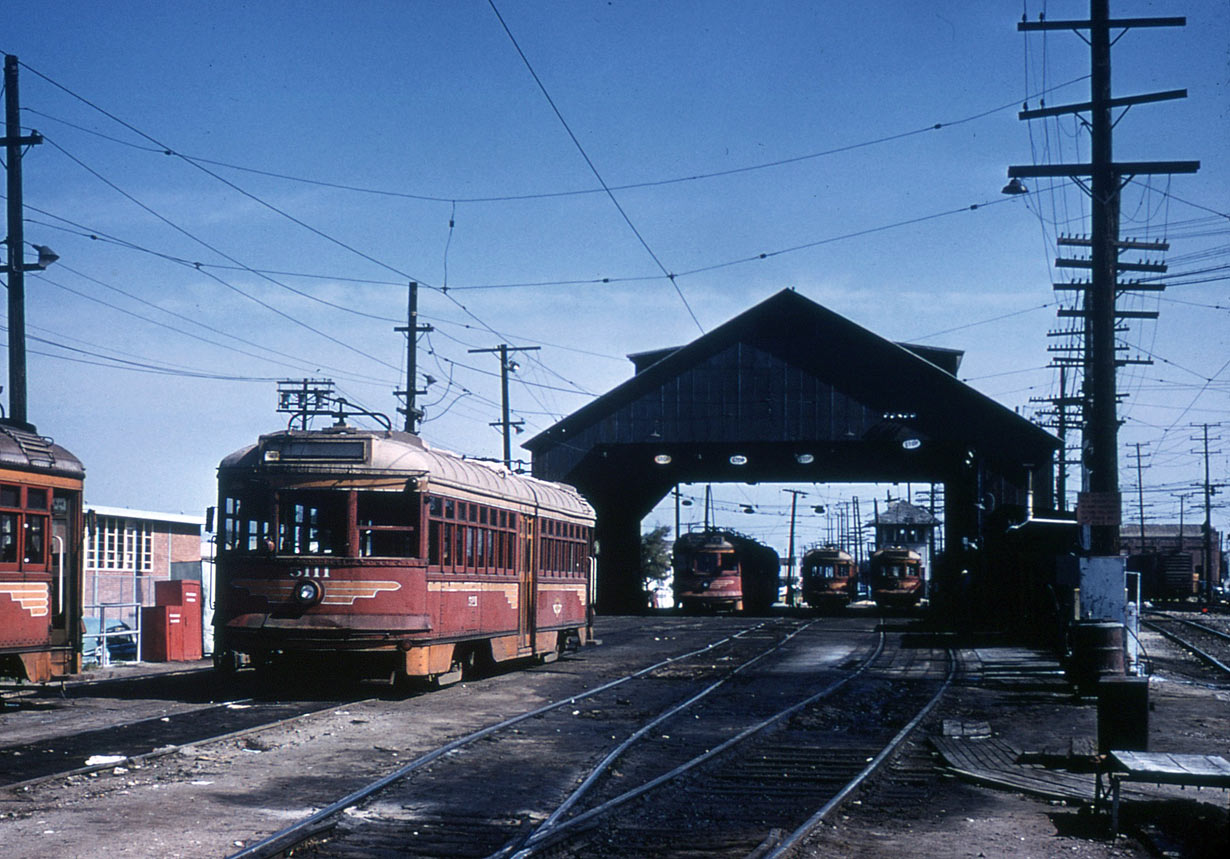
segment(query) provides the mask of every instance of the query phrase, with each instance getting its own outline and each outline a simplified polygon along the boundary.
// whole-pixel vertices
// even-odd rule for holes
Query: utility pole
[[[863,528],[860,517],[859,508],[859,499],[857,495],[852,498],[852,512],[853,520],[852,524],[854,529],[855,560],[856,564],[860,564],[862,559]]]
[[[1179,519],[1179,526],[1176,552],[1180,554],[1183,552],[1184,542],[1184,533],[1185,503],[1187,496],[1184,494],[1172,494],[1172,496],[1178,499],[1180,504]]]
[[[508,358],[510,352],[539,350],[539,346],[511,347],[507,344],[501,344],[497,347],[486,349],[469,349],[468,353],[498,353],[501,367],[501,389],[502,417],[499,422],[492,422],[490,426],[502,428],[503,440],[503,460],[506,467],[511,469],[511,430],[515,429],[519,433],[524,425],[524,421],[510,421],[508,375],[518,366]]]
[[[1109,0],[1091,0],[1089,21],[1021,21],[1019,31],[1087,30],[1091,54],[1091,96],[1089,102],[1021,111],[1018,118],[1026,120],[1078,113],[1087,114],[1091,140],[1091,163],[1009,166],[1008,174],[1021,191],[1020,178],[1070,177],[1091,197],[1091,237],[1073,242],[1089,246],[1090,258],[1063,262],[1091,270],[1088,284],[1066,284],[1061,287],[1083,291],[1083,308],[1059,314],[1084,318],[1087,327],[1083,361],[1085,372],[1086,402],[1082,440],[1086,487],[1078,499],[1077,520],[1090,528],[1087,550],[1094,556],[1117,556],[1121,508],[1118,474],[1118,433],[1115,336],[1117,320],[1134,314],[1115,310],[1116,290],[1133,287],[1118,282],[1118,272],[1138,267],[1120,262],[1119,211],[1121,187],[1137,175],[1195,173],[1200,162],[1113,162],[1112,133],[1114,122],[1111,111],[1134,105],[1186,97],[1186,89],[1118,98],[1111,97],[1111,30],[1186,25],[1185,17],[1110,19]],[[1148,246],[1140,249],[1153,249],[1153,243],[1128,243]]]
[[[18,58],[13,55],[6,55],[4,66],[5,107],[6,121],[4,143],[6,155],[7,202],[7,279],[8,295],[9,419],[15,424],[28,427],[27,404],[27,373],[25,339],[24,272],[30,270],[42,270],[49,261],[40,250],[40,263],[29,265],[24,262],[24,207],[22,185],[22,147],[43,143],[43,137],[36,132],[28,136],[21,136],[18,79]],[[46,252],[53,260],[54,255]]]
[[[1221,572],[1212,570],[1213,556],[1211,515],[1211,500],[1216,488],[1211,484],[1210,475],[1209,423],[1199,425],[1202,431],[1204,470],[1204,484],[1203,482],[1205,516],[1202,528],[1202,537],[1204,561],[1203,566],[1203,581],[1201,586],[1202,596],[1208,602],[1212,597],[1213,579]]]
[[[1039,425],[1055,429],[1060,443],[1056,465],[1055,502],[1057,512],[1067,511],[1068,466],[1080,461],[1068,459],[1068,438],[1070,427],[1081,422],[1081,409],[1084,403],[1083,396],[1069,396],[1068,391],[1068,368],[1082,361],[1079,355],[1074,357],[1064,356],[1053,359],[1051,365],[1059,370],[1059,395],[1054,397],[1031,397],[1029,402],[1048,403],[1054,408],[1039,412]],[[1048,352],[1058,352],[1073,351],[1071,346],[1049,346]],[[1048,332],[1048,336],[1070,336],[1073,332],[1066,330]]]
[[[395,396],[405,397],[405,407],[397,409],[405,416],[404,431],[408,433],[416,433],[424,414],[416,405],[416,396],[426,394],[426,389],[417,390],[417,338],[419,334],[434,331],[433,325],[418,325],[417,297],[419,283],[410,281],[408,291],[408,302],[407,325],[394,327],[394,331],[406,333],[407,339],[407,378],[405,391],[394,391]],[[435,380],[427,375],[426,380],[428,386]]]
[[[798,497],[808,495],[805,491],[790,489],[784,491],[792,495],[788,553],[789,562],[788,567],[787,600],[787,605],[793,607],[795,603],[795,572],[796,568],[795,549],[795,532],[797,505]]]
[[[1141,450],[1142,444],[1138,442],[1134,444],[1137,476],[1138,492],[1139,530],[1140,547],[1139,553],[1143,555],[1147,550],[1145,544],[1144,501],[1143,496],[1143,479],[1142,456]]]

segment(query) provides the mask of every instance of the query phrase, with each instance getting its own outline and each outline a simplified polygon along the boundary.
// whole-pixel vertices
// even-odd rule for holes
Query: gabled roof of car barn
[[[624,444],[742,442],[780,443],[867,440],[895,432],[898,439],[913,438],[967,446],[989,461],[1043,466],[1059,443],[1053,436],[956,378],[960,351],[893,343],[793,291],[783,290],[681,348],[634,354],[637,374],[523,444],[534,454],[534,474],[565,482],[594,447]]]

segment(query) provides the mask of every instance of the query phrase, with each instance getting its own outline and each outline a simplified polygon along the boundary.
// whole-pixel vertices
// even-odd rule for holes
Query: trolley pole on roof
[[[45,249],[40,249],[40,263],[27,265],[24,261],[24,233],[23,226],[24,208],[22,188],[22,147],[43,143],[43,138],[36,131],[27,136],[21,136],[18,82],[18,58],[13,55],[6,55],[4,65],[5,111],[6,121],[4,142],[6,157],[7,200],[7,264],[6,268],[8,293],[9,419],[18,424],[27,425],[27,386],[24,299],[24,271],[44,269],[56,257]]]
[[[416,407],[416,395],[426,394],[426,389],[417,390],[417,382],[416,347],[418,334],[430,332],[435,329],[430,325],[419,325],[417,319],[417,303],[418,283],[412,280],[409,285],[407,325],[395,327],[395,332],[404,332],[407,336],[407,382],[405,391],[395,391],[395,396],[405,397],[405,407],[397,409],[405,415],[404,429],[408,433],[415,433],[424,413]],[[426,384],[430,385],[434,380],[428,375]]]
[[[511,469],[511,431],[521,432],[525,422],[510,420],[509,392],[508,379],[509,373],[515,371],[518,365],[508,357],[510,352],[539,350],[539,346],[529,346],[515,347],[500,343],[499,347],[484,349],[469,349],[468,353],[495,353],[499,355],[501,370],[501,391],[502,417],[500,421],[490,423],[491,426],[502,428],[503,442],[503,461],[506,467]]]

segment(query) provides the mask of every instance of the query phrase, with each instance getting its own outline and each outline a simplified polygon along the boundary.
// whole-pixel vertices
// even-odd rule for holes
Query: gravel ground
[[[0,857],[220,856],[312,812],[316,808],[450,738],[598,682],[589,672],[624,659],[644,659],[653,652],[681,652],[719,630],[745,626],[740,618],[599,618],[598,633],[607,643],[576,660],[565,660],[541,670],[508,673],[401,701],[366,701],[251,738],[166,756],[138,769],[119,769],[49,783],[16,793],[0,793]],[[1024,750],[1053,750],[1097,736],[1095,703],[1072,699],[1060,681],[1021,686],[976,681],[968,677],[954,687],[901,760],[914,762],[926,774],[922,791],[904,794],[883,788],[892,771],[853,799],[808,844],[803,856],[1058,857],[1156,856],[1140,839],[1141,832],[1175,856],[1225,856],[1227,852],[1226,792],[1177,793],[1174,800],[1124,809],[1129,837],[1110,838],[1106,815],[1091,815],[1079,807],[964,783],[928,765],[927,731],[938,731],[941,719],[986,720],[995,733]],[[1155,676],[1151,686],[1150,743],[1154,750],[1230,754],[1230,690]],[[1156,665],[1187,658],[1152,634],[1145,641]],[[961,652],[966,665],[997,658],[994,647]]]
[[[873,787],[842,808],[834,821],[809,841],[800,856],[926,856],[930,859],[977,857],[1139,857],[1160,855],[1204,859],[1229,855],[1226,791],[1161,789],[1170,799],[1122,809],[1125,836],[1111,838],[1108,814],[1091,814],[1086,807],[1038,798],[1011,791],[971,785],[956,778],[936,774],[923,797],[906,805],[892,800],[890,792]],[[928,755],[926,735],[939,732],[942,719],[986,720],[994,732],[1020,750],[1062,754],[1073,744],[1087,743],[1097,735],[1096,702],[1074,699],[1058,677],[1018,688],[966,681],[957,683],[938,712],[911,741],[912,755]],[[1150,683],[1149,746],[1153,751],[1230,755],[1230,689],[1174,680],[1155,674]],[[1146,633],[1144,643],[1159,665],[1189,659],[1159,636]],[[965,662],[995,655],[991,649],[963,652]]]

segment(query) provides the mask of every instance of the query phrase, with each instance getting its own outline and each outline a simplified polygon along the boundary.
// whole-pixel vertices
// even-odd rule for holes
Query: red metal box
[[[168,580],[155,582],[155,604],[159,606],[174,606],[182,609],[184,626],[182,660],[193,660],[202,658],[202,625],[203,621],[201,583],[194,580]]]
[[[183,609],[178,606],[160,606],[144,606],[141,611],[141,626],[142,660],[153,662],[180,661],[185,659],[184,650],[185,628]]]

